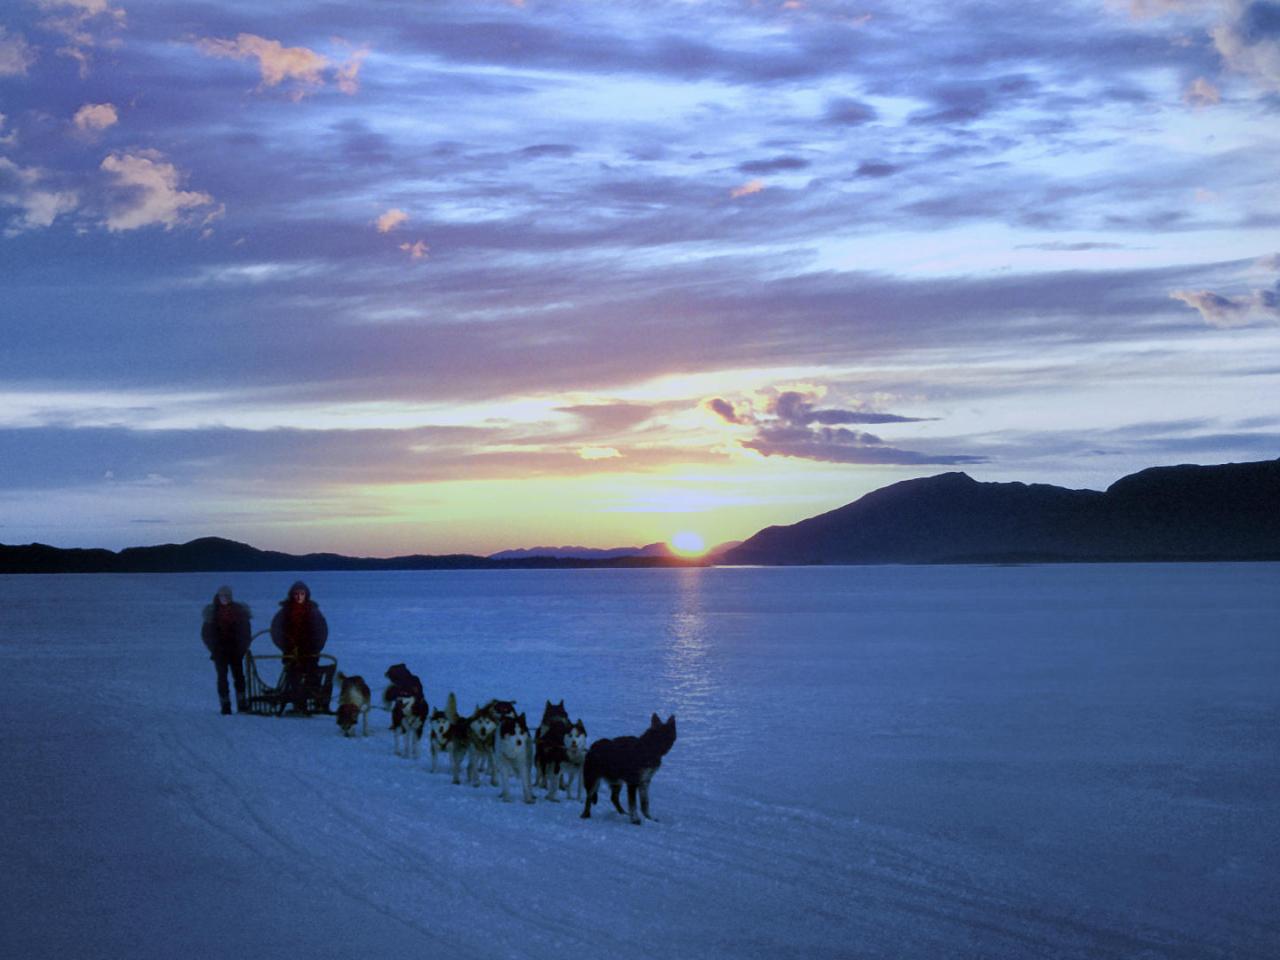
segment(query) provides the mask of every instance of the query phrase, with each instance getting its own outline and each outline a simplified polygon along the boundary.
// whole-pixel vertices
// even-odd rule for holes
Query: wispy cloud
[[[753,179],[734,188],[730,192],[730,196],[735,199],[755,194],[764,190],[766,185],[763,180],[757,179]]]
[[[106,0],[35,0],[37,6],[50,15],[40,21],[39,26],[62,37],[67,43],[57,50],[57,54],[76,60],[81,78],[88,77],[92,62],[92,49],[104,44],[114,46],[118,43],[113,33],[125,26],[127,18],[124,8],[111,6]]]
[[[359,92],[359,71],[369,52],[367,48],[354,49],[344,63],[336,63],[327,56],[303,46],[287,47],[279,41],[248,33],[240,33],[234,39],[201,38],[196,45],[207,56],[238,60],[257,60],[261,79],[259,89],[277,87],[288,82],[297,84],[290,95],[296,100],[325,85],[327,74],[340,91],[349,95]]]
[[[10,35],[4,25],[0,25],[0,76],[24,76],[37,59],[36,53],[21,33]]]
[[[75,190],[51,188],[45,184],[49,176],[45,170],[33,167],[22,167],[5,157],[0,157],[0,206],[16,207],[20,215],[6,225],[5,236],[13,237],[25,231],[50,227],[58,217],[74,212],[79,207],[79,195]]]
[[[378,217],[376,221],[376,227],[379,233],[388,233],[400,225],[408,221],[409,217],[406,212],[397,208],[390,208]]]
[[[760,412],[749,402],[733,403],[719,396],[705,401],[706,406],[727,424],[753,427],[752,435],[739,440],[741,447],[767,456],[778,456],[833,463],[903,465],[976,463],[986,462],[986,456],[924,453],[893,447],[878,436],[864,431],[848,429],[842,425],[919,423],[931,418],[913,417],[864,409],[820,407],[816,404],[823,391],[781,390],[772,395]]]

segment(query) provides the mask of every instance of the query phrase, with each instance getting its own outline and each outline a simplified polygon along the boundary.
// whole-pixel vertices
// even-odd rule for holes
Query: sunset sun
[[[706,548],[702,536],[692,531],[680,531],[671,537],[669,543],[673,552],[680,556],[691,557],[703,555]]]

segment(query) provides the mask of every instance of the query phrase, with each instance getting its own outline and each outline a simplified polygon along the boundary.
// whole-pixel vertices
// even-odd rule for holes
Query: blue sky
[[[15,0],[0,11],[0,542],[115,547],[221,534],[269,548],[374,554],[479,552],[544,543],[613,546],[665,539],[680,529],[728,540],[830,509],[895,480],[960,469],[977,478],[1099,488],[1152,464],[1268,459],[1280,452],[1280,4],[1165,0],[1054,4],[720,0],[308,3]]]

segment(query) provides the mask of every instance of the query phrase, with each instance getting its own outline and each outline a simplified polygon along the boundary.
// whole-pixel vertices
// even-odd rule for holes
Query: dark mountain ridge
[[[708,559],[682,559],[640,548],[641,553],[614,557],[423,555],[377,558],[349,557],[332,553],[297,555],[264,550],[219,537],[204,537],[187,543],[128,548],[118,552],[102,549],[62,549],[42,544],[0,547],[0,573],[44,573],[480,569],[685,566],[709,564],[812,564],[1280,560],[1280,461],[1246,463],[1150,468],[1120,479],[1103,492],[1024,483],[983,483],[957,472],[891,484],[835,510],[791,525],[768,527],[747,540]]]
[[[0,573],[150,573],[154,572],[372,570],[489,569],[604,567],[687,566],[699,563],[670,557],[626,556],[606,559],[537,557],[498,559],[462,554],[448,555],[412,555],[387,558],[350,557],[333,553],[292,554],[260,550],[247,544],[216,537],[204,537],[186,543],[127,548],[118,552],[102,549],[62,549],[42,544],[19,546],[0,545]]]
[[[981,483],[960,472],[895,483],[830,512],[791,525],[766,528],[725,554],[722,562],[736,564],[937,563],[999,561],[1249,560],[1280,559],[1280,459],[1271,461],[1206,466],[1188,465],[1150,468],[1118,480],[1104,492],[1068,489],[1045,484]]]

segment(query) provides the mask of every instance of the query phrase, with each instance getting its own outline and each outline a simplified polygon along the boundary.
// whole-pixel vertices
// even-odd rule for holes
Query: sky
[[[1156,0],[1053,3],[802,0],[383,0],[367,3],[9,0],[0,14],[0,542],[120,548],[217,534],[272,549],[386,556],[548,545],[629,546],[695,532],[711,544],[816,515],[895,481],[960,469],[981,481],[1027,481],[1097,489],[1148,465],[1275,459],[1280,442],[1280,3]]]

